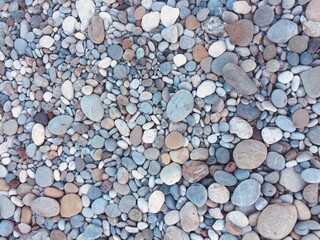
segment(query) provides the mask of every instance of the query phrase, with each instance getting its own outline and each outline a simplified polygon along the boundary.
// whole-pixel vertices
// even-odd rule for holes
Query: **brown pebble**
[[[310,184],[306,186],[303,191],[303,198],[308,202],[312,204],[315,204],[318,200],[318,184]]]
[[[306,127],[309,123],[310,119],[309,114],[305,109],[299,109],[293,113],[292,118],[293,122],[297,128],[302,128]]]
[[[61,208],[60,212],[62,217],[70,217],[75,215],[81,212],[83,205],[82,207],[82,202],[80,197],[76,194],[66,194],[61,200]]]
[[[182,134],[179,132],[171,132],[165,139],[165,143],[168,148],[173,149],[177,149],[183,146],[184,142],[184,138]]]
[[[23,206],[21,210],[20,222],[22,223],[29,224],[31,223],[32,217],[32,212],[30,208],[26,206]]]
[[[138,125],[131,131],[130,135],[130,139],[131,143],[133,146],[137,146],[141,144],[142,140],[142,127]]]
[[[146,14],[146,10],[143,6],[139,6],[135,11],[135,19],[138,20],[142,20],[143,16]]]
[[[78,192],[78,188],[75,184],[71,183],[66,183],[64,187],[66,193],[76,193]]]
[[[198,182],[199,181],[206,177],[209,173],[209,169],[207,164],[203,162],[198,161],[194,161],[190,160],[192,161],[187,161],[182,167],[182,174],[184,178],[184,179],[190,183]]]
[[[105,193],[106,193],[111,190],[113,183],[111,181],[107,180],[106,180],[102,183],[101,187],[101,191]]]
[[[61,198],[62,196],[63,198],[64,192],[56,188],[50,187],[48,187],[44,189],[44,194],[48,197],[57,198]]]
[[[65,234],[61,231],[59,230],[53,230],[52,232],[51,230],[50,236],[51,240],[65,240],[67,239]]]
[[[237,22],[230,24],[228,24],[225,28],[229,36],[230,40],[231,43],[235,45],[239,43],[243,37],[244,33],[244,32],[243,28],[241,24]]]
[[[211,70],[212,57],[208,57],[204,58],[202,61],[201,59],[200,65],[201,69],[206,73],[209,73]]]
[[[307,49],[308,45],[308,37],[304,36],[294,36],[289,40],[288,45],[289,49],[294,52],[298,53],[302,53],[303,52]]]
[[[163,153],[161,156],[160,161],[161,159],[161,163],[165,164],[163,165],[168,165],[170,162],[171,161],[170,156],[168,153]]]
[[[186,20],[186,27],[190,30],[192,31],[200,27],[200,23],[196,18],[194,15],[189,15]]]
[[[270,45],[268,46],[264,49],[263,56],[265,60],[269,60],[274,58],[277,54],[277,50],[275,46],[274,45]]]
[[[193,49],[193,58],[196,62],[200,62],[205,58],[209,56],[207,49],[204,46],[200,45],[196,45]]]

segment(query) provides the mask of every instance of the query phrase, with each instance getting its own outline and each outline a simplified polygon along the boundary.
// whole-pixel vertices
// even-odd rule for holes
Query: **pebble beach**
[[[92,0],[0,0],[0,240],[206,240],[320,240],[320,200],[319,196],[320,166],[320,0]]]

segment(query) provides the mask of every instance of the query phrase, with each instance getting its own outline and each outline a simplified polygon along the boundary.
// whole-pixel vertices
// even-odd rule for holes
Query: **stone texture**
[[[197,161],[187,161],[182,167],[182,174],[185,180],[191,183],[197,182],[206,177],[209,173],[209,169],[206,163],[201,162]]]
[[[309,70],[302,72],[300,75],[303,85],[304,88],[308,96],[312,98],[318,98],[320,95],[320,86],[318,82],[320,75],[320,67],[316,67]]]
[[[282,20],[279,20],[269,28],[268,33],[267,31],[267,36],[269,40],[275,43],[284,43],[288,42],[290,38],[298,34],[298,27],[296,23],[292,21],[284,19],[280,19]]]
[[[255,203],[258,199],[260,195],[260,192],[261,186],[257,181],[252,179],[249,179],[242,182],[237,186],[232,195],[231,200],[231,201],[234,205],[244,207],[249,206]]]
[[[100,44],[104,41],[105,37],[105,33],[104,24],[102,20],[99,16],[94,16],[91,21],[91,23],[88,28],[88,35],[91,41],[96,44]]]
[[[199,219],[197,211],[197,207],[192,203],[191,202],[187,202],[182,208],[180,212],[180,217],[181,225],[182,229],[186,232],[190,232],[196,230],[198,227],[200,222]]]
[[[66,217],[68,218],[73,216],[76,215],[81,212],[83,205],[82,207],[82,202],[80,198],[77,194],[66,194],[61,200],[61,215],[62,217]]]
[[[57,200],[51,199],[53,198],[43,197],[39,197],[32,201],[31,206],[32,211],[37,214],[43,217],[52,217],[57,216],[60,212],[60,206]]]
[[[179,90],[173,95],[168,103],[166,112],[169,119],[174,122],[179,122],[183,120],[192,112],[194,104],[192,95],[189,91],[185,90]]]
[[[99,121],[103,118],[104,114],[104,110],[103,105],[101,101],[99,96],[95,94],[94,94],[87,96],[83,96],[81,99],[81,108],[83,112],[90,120],[95,121]]]

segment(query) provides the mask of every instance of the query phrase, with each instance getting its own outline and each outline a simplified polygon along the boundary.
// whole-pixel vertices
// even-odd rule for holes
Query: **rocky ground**
[[[0,239],[42,239],[63,240],[67,239],[90,240],[94,239],[235,240],[283,239],[288,240],[320,240],[320,206],[319,201],[320,163],[319,159],[320,133],[319,119],[320,111],[320,50],[320,0],[266,0],[262,1],[208,0],[155,1],[149,0],[0,0],[0,235]]]

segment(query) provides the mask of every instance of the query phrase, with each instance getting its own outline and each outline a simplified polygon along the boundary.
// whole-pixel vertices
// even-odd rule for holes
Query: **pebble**
[[[310,183],[320,183],[320,170],[313,168],[308,168],[310,169],[306,169],[302,171],[301,176],[305,182]]]
[[[273,22],[274,18],[274,11],[272,7],[268,5],[263,5],[259,7],[254,13],[253,19],[254,23],[260,27],[264,27],[269,25]]]
[[[160,177],[163,182],[167,185],[172,185],[180,181],[182,174],[181,166],[179,164],[175,163],[171,163],[163,168],[160,173]]]
[[[51,198],[45,197],[38,197],[31,202],[31,209],[32,211],[40,216],[45,217],[52,217],[57,216],[60,212],[60,206],[57,200]]]
[[[102,228],[94,224],[89,224],[85,229],[83,233],[83,238],[86,239],[97,239],[102,236],[103,230]]]
[[[83,96],[81,99],[81,108],[86,117],[93,121],[99,121],[103,118],[104,114],[104,109],[101,101],[99,96],[95,94],[94,94],[87,96]]]
[[[274,106],[278,108],[283,108],[287,105],[288,99],[287,100],[287,95],[284,91],[280,89],[277,89],[273,91],[271,95],[271,100]]]
[[[89,38],[92,42],[96,44],[100,44],[104,41],[105,37],[105,31],[104,24],[102,20],[99,16],[93,16],[92,20],[91,18],[91,23],[88,28],[88,34]]]
[[[302,72],[300,75],[303,85],[304,88],[308,96],[312,98],[318,98],[320,95],[320,88],[318,84],[317,85],[317,80],[320,74],[320,67],[316,67],[309,70]]]
[[[150,195],[148,203],[149,212],[154,213],[156,213],[160,211],[165,201],[165,197],[163,193],[160,191],[155,191]]]
[[[252,179],[247,179],[249,180],[242,181],[235,189],[231,197],[231,201],[234,205],[238,206],[243,207],[249,206],[255,203],[258,199],[260,195],[260,192],[261,186],[257,181]]]
[[[267,36],[269,40],[275,43],[285,43],[289,41],[289,39],[298,34],[298,27],[296,23],[292,21],[286,19],[283,19],[279,20],[274,24],[270,27],[267,33]]]
[[[233,3],[233,11],[239,14],[246,14],[250,12],[251,10],[251,6],[245,1],[237,1]]]
[[[207,189],[202,185],[198,183],[193,183],[195,184],[191,184],[189,188],[187,189],[186,196],[189,200],[199,208],[205,205],[206,202],[208,197]]]
[[[262,137],[264,142],[267,144],[273,144],[279,141],[283,138],[283,133],[281,129],[276,127],[266,127],[262,129],[261,134]]]
[[[312,143],[316,145],[320,145],[320,141],[318,135],[319,137],[320,131],[320,126],[315,126],[311,128],[310,128],[306,135],[311,142]]]
[[[277,203],[268,206],[263,210],[259,216],[257,224],[258,231],[264,238],[277,239],[282,239],[286,237],[293,229],[296,223],[297,219],[297,213],[296,209],[293,205],[286,203]]]
[[[319,5],[319,0],[311,0],[308,4],[305,11],[306,17],[309,21],[320,22],[320,18],[318,14],[320,10]]]
[[[14,214],[15,210],[15,206],[10,200],[8,197],[1,195],[0,198],[0,215],[2,219],[7,219],[11,218]]]
[[[230,133],[232,133],[236,134],[239,138],[244,139],[249,139],[253,134],[253,130],[249,123],[246,121],[238,117],[233,117],[230,121],[229,123],[230,127]]]
[[[142,19],[141,24],[142,28],[146,31],[149,32],[157,28],[160,22],[160,13],[158,12],[151,12],[146,14],[145,14]]]
[[[217,75],[220,76],[222,76],[222,72],[225,65],[229,63],[238,64],[238,57],[235,53],[229,52],[225,52],[217,58],[212,61],[211,67],[211,71]]]
[[[178,67],[180,67],[186,64],[187,60],[185,56],[182,54],[178,54],[174,56],[173,60],[174,64]]]
[[[165,27],[168,27],[174,24],[178,18],[179,16],[180,11],[179,8],[175,8],[166,5],[162,7],[160,16],[161,22]]]
[[[54,174],[52,170],[49,167],[45,166],[40,166],[42,167],[38,167],[35,174],[35,180],[38,186],[39,185],[41,187],[48,187],[52,185],[54,181]]]
[[[199,181],[206,177],[209,173],[209,169],[207,165],[205,163],[198,161],[187,161],[187,162],[183,164],[182,171],[183,178],[190,183],[198,182]]]
[[[237,144],[233,152],[233,156],[235,163],[239,168],[246,169],[251,169],[258,168],[265,160],[267,156],[267,149],[265,145],[261,142],[257,140],[249,139],[248,140],[244,140]]]
[[[190,232],[196,230],[198,227],[200,222],[199,219],[198,215],[197,208],[193,203],[189,202],[188,202],[181,208],[180,213],[180,220],[182,229],[186,232]]]
[[[18,124],[16,120],[15,119],[11,119],[7,121],[3,124],[2,128],[3,126],[3,133],[9,136],[13,135],[17,132],[18,128]]]
[[[179,90],[173,95],[168,103],[166,112],[169,119],[174,122],[179,122],[186,118],[192,111],[194,106],[193,97],[191,93],[189,91],[185,90]]]
[[[233,63],[227,63],[223,68],[222,74],[225,81],[230,85],[231,85],[236,92],[241,95],[251,95],[257,92],[257,88],[255,84],[251,80],[242,68]]]
[[[73,119],[71,116],[67,115],[60,115],[51,119],[48,124],[48,130],[53,134],[57,135],[61,135],[65,134],[73,121]]]
[[[183,146],[184,142],[184,138],[182,134],[178,132],[171,132],[165,139],[165,143],[168,148],[173,149],[178,149]]]
[[[164,238],[164,240],[190,240],[190,239],[187,233],[181,229],[175,226],[171,226],[167,228]]]
[[[214,93],[216,89],[216,86],[214,82],[209,80],[205,80],[207,81],[204,81],[198,86],[196,95],[200,98],[204,98]]]
[[[295,127],[299,128],[303,128],[307,126],[309,124],[310,120],[309,113],[304,109],[300,109],[296,111],[295,111],[292,116],[293,124],[294,122]]]
[[[230,198],[230,193],[228,189],[224,186],[220,184],[216,183],[212,183],[208,188],[208,198],[212,201],[216,203],[223,204],[228,202]]]
[[[217,58],[218,57],[226,51],[226,45],[224,41],[220,40],[218,41],[217,41],[211,44],[211,46],[210,46],[208,51],[209,55],[213,57],[213,58]]]
[[[61,216],[69,218],[76,215],[81,212],[82,208],[82,202],[80,198],[77,194],[66,194],[61,200]]]
[[[285,168],[285,169],[281,171],[279,184],[280,183],[283,186],[288,190],[292,192],[298,192],[302,190],[305,186],[306,184],[305,182],[299,173],[295,171],[293,167],[289,167],[291,168]]]
[[[80,0],[76,2],[76,9],[78,13],[79,19],[80,17],[81,22],[88,21],[94,16],[95,10],[95,5],[93,1],[91,0]]]
[[[6,220],[2,220],[0,224],[0,236],[5,237],[9,237],[11,235],[14,230],[14,223],[12,221]]]

